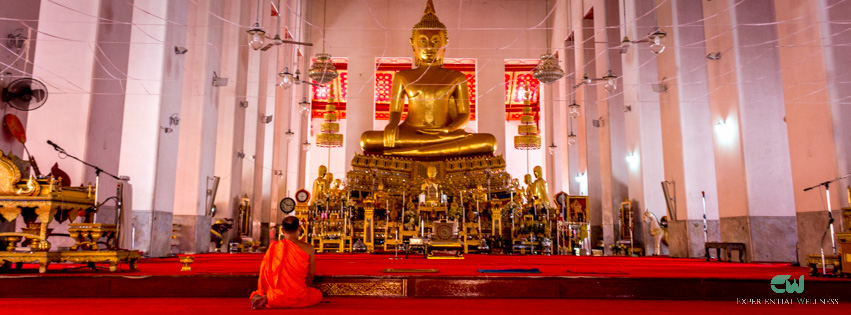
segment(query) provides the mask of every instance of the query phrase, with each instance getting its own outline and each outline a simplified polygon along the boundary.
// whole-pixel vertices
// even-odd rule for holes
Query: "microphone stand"
[[[708,231],[707,222],[706,205],[705,192],[701,191],[702,196],[703,210],[703,219],[704,241],[705,243],[708,242]]]
[[[99,207],[102,203],[100,204],[98,203],[99,193],[99,179],[101,172],[119,181],[122,180],[117,176],[105,171],[99,167],[82,160],[72,155],[67,153],[64,149],[49,140],[48,142],[51,146],[52,145],[57,152],[80,162],[85,165],[94,169],[96,177],[95,188],[94,216],[92,221],[92,223],[96,222],[96,218]],[[116,240],[120,239],[119,238],[120,232],[116,224]],[[117,212],[116,215],[116,219],[118,219],[121,213]],[[121,202],[117,201],[120,209]],[[116,211],[120,211],[118,208]]]
[[[827,210],[829,219],[828,224],[829,229],[831,237],[833,255],[836,255],[835,234],[833,225],[834,219],[832,215],[829,188],[830,183],[849,177],[851,174],[847,174],[836,178],[804,189],[804,191],[808,191],[815,188],[820,186],[824,186],[827,202]],[[823,247],[824,236],[826,236],[827,232],[826,230],[824,235],[820,244],[821,250],[822,270],[822,274],[826,274],[826,269],[825,256],[824,252]]]

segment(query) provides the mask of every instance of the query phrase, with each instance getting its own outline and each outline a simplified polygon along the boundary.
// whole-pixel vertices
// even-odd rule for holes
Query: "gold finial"
[[[425,8],[424,14],[435,14],[436,12],[434,8],[434,5],[432,0],[428,0],[426,6],[426,10]]]
[[[332,103],[336,101],[335,94],[335,90],[332,84],[326,87],[326,88],[328,92],[328,103]]]
[[[440,22],[436,14],[432,0],[428,0],[426,6],[423,17],[421,19],[413,28],[413,30],[427,29],[438,30],[446,30],[446,26]]]

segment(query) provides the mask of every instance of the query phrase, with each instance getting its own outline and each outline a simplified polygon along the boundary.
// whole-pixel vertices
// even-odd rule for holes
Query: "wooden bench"
[[[744,262],[742,257],[745,250],[745,243],[723,242],[705,242],[705,250],[706,260],[709,261],[710,259],[710,249],[714,248],[719,261],[723,261],[721,258],[721,250],[723,249],[726,253],[727,261],[731,261],[731,250],[739,250],[739,258],[740,262]]]

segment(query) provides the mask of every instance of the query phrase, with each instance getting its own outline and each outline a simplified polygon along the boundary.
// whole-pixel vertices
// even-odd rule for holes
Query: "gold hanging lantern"
[[[538,133],[537,127],[534,123],[534,116],[532,113],[532,109],[530,105],[530,93],[527,85],[527,88],[524,97],[524,106],[522,110],[523,114],[521,117],[521,123],[518,127],[518,135],[514,137],[514,145],[517,150],[536,150],[541,148],[541,137]]]
[[[320,147],[329,148],[342,147],[343,139],[343,135],[338,133],[339,131],[339,125],[337,122],[336,106],[334,104],[336,100],[334,96],[333,89],[330,90],[328,102],[326,105],[326,113],[323,115],[324,121],[321,125],[320,134],[317,135],[316,142],[317,146]]]

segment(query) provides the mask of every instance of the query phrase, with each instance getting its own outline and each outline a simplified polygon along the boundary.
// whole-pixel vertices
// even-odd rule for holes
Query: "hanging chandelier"
[[[324,53],[317,54],[313,64],[308,72],[308,76],[314,81],[319,84],[325,84],[330,82],[337,78],[338,74],[334,65],[331,59],[331,55]]]
[[[322,52],[317,54],[311,67],[308,71],[308,76],[315,82],[319,84],[325,84],[335,79],[338,75],[335,67],[331,59],[331,55],[325,53],[325,46],[327,31],[326,32],[327,16],[327,0],[323,4],[323,10],[324,14],[323,18],[322,39],[323,43]]]
[[[560,67],[557,59],[554,54],[545,54],[541,55],[541,59],[538,65],[533,71],[533,77],[542,82],[546,84],[550,84],[558,80],[564,76],[564,71]]]

